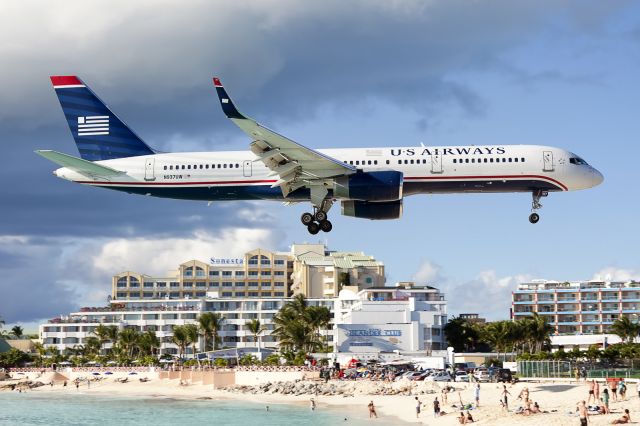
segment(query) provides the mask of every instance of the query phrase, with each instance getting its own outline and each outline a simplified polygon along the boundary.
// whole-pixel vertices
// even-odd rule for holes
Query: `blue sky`
[[[0,102],[0,136],[5,164],[0,170],[0,275],[0,314],[8,323],[33,323],[86,305],[104,305],[112,274],[127,269],[158,275],[191,258],[240,254],[256,246],[285,251],[292,242],[326,241],[333,250],[363,250],[386,263],[389,283],[415,278],[446,291],[450,313],[478,312],[492,319],[507,318],[511,292],[519,281],[538,278],[568,280],[596,278],[640,279],[640,259],[637,254],[639,196],[635,176],[639,147],[640,5],[634,2],[554,1],[330,1],[319,4],[276,0],[260,2],[111,2],[7,3],[0,4],[0,77],[5,84]],[[210,78],[218,74],[242,111],[299,142],[312,147],[484,144],[544,144],[570,149],[604,173],[605,183],[591,190],[552,195],[544,200],[539,224],[529,225],[530,194],[421,196],[407,198],[402,220],[375,222],[340,217],[338,205],[331,212],[334,232],[311,237],[298,221],[306,206],[240,202],[219,204],[153,199],[82,187],[52,177],[53,166],[32,152],[42,147],[77,154],[47,76],[54,74],[79,74],[145,141],[162,150],[246,150],[249,141],[220,111]]]

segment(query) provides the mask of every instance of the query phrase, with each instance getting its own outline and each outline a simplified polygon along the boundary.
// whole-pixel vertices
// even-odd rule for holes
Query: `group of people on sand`
[[[587,426],[589,422],[589,417],[592,406],[587,406],[587,402],[583,400],[578,403],[577,411],[578,411],[581,426]],[[626,424],[631,423],[631,419],[629,410],[625,409],[623,414],[620,418],[612,420],[611,424]],[[604,412],[599,412],[595,414],[607,414]]]

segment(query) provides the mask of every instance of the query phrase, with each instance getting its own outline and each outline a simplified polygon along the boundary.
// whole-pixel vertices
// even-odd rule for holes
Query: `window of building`
[[[245,274],[244,271],[236,271],[235,274],[236,277],[244,277]]]
[[[248,284],[249,287],[258,287],[258,284],[260,284],[256,281],[249,281]]]
[[[237,282],[236,283],[236,287],[244,287],[245,285],[245,283],[241,281]]]
[[[232,292],[222,292],[222,297],[232,297]]]
[[[117,287],[120,288],[125,288],[127,285],[127,277],[122,277],[117,280]]]
[[[271,271],[267,270],[263,270],[262,272],[261,270],[261,276],[271,276]]]
[[[185,268],[185,270],[183,272],[183,276],[186,277],[192,277],[193,275],[193,270],[190,266],[189,268]]]
[[[180,283],[178,282],[170,282],[170,286],[171,288],[175,288],[180,286]]]
[[[271,297],[271,294],[273,293],[269,292],[263,292],[262,295],[264,297]]]
[[[284,292],[274,292],[274,296],[277,297],[284,297]]]
[[[251,297],[257,297],[259,296],[259,292],[248,292],[248,296]]]
[[[126,292],[117,292],[116,296],[118,297],[116,298],[126,298],[127,294]]]
[[[152,298],[153,296],[153,292],[143,292],[143,298]]]
[[[225,287],[232,287],[233,285],[233,283],[229,281],[224,281],[223,283],[222,281],[222,286]]]
[[[284,282],[276,281],[274,284],[275,287],[284,287]]]
[[[196,282],[196,287],[199,288],[206,288],[206,282],[201,281],[197,281],[199,282]]]
[[[222,271],[222,276],[232,276],[232,271]]]
[[[245,292],[235,292],[235,296],[238,297],[245,297]]]
[[[145,281],[143,284],[143,287],[146,288],[152,288],[154,287],[154,283],[152,282]]]
[[[200,297],[198,298],[204,297],[206,296],[206,292],[196,292],[196,297]]]
[[[258,271],[249,271],[249,274],[248,275],[252,277],[254,277],[258,276]]]
[[[191,288],[193,287],[193,283],[191,282],[184,282],[183,285],[184,288]]]
[[[156,283],[156,287],[159,288],[166,288],[166,284],[168,283],[164,282],[160,282],[160,281]]]
[[[274,271],[274,275],[277,276],[284,276],[284,271]]]
[[[249,265],[258,265],[258,256],[256,255],[250,258],[248,262]]]
[[[217,276],[219,275],[219,271],[215,270],[211,270],[210,272],[209,270],[209,276]]]
[[[211,287],[217,287],[219,286],[219,282],[210,282],[209,285]]]
[[[205,272],[204,272],[203,268],[199,267],[196,267],[195,270],[196,274],[194,274],[198,277],[203,277],[205,276]]]

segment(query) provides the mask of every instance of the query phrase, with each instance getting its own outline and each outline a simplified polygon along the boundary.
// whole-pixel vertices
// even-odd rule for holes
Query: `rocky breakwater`
[[[297,380],[291,381],[269,382],[255,386],[245,385],[231,385],[220,389],[232,393],[255,394],[276,394],[298,396],[304,395],[315,396],[338,396],[349,397],[359,395],[415,395],[439,393],[442,385],[432,382],[418,382],[406,380],[402,380],[395,382],[371,381],[366,380],[356,381],[346,381],[332,380],[328,382],[320,381]]]
[[[0,391],[4,391],[8,390],[10,391],[17,390],[21,390],[21,391],[35,388],[39,387],[44,386],[44,383],[37,381],[26,380],[24,381],[19,381],[19,382],[0,385]]]

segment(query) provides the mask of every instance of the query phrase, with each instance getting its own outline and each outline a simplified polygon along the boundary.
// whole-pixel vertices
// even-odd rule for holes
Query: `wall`
[[[301,371],[283,372],[274,371],[276,372],[250,371],[235,371],[235,383],[238,385],[256,385],[269,382],[287,381],[291,381],[305,379],[312,379],[320,377],[318,372]]]

